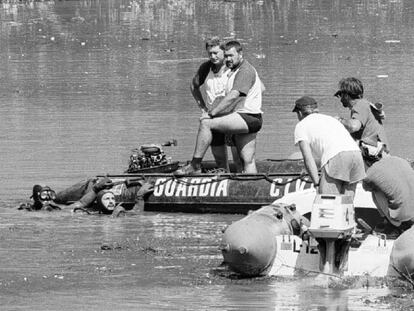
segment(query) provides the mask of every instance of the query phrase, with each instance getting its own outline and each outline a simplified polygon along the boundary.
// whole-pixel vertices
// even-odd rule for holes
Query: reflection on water
[[[222,276],[219,266],[221,257],[217,250],[222,228],[241,215],[182,215],[142,213],[115,220],[101,217],[74,216],[67,212],[53,214],[23,213],[10,209],[29,196],[34,183],[47,184],[57,190],[96,174],[117,173],[125,169],[130,150],[144,143],[158,143],[174,138],[178,140],[178,146],[164,149],[173,159],[188,160],[192,154],[199,113],[189,91],[189,84],[195,71],[205,57],[204,39],[213,35],[241,40],[244,45],[246,57],[257,69],[267,88],[264,98],[264,125],[258,137],[257,158],[283,158],[294,151],[293,130],[297,120],[291,111],[294,100],[306,93],[319,99],[323,113],[345,116],[349,114],[333,96],[340,78],[351,75],[361,78],[365,86],[367,99],[384,102],[387,117],[386,128],[393,153],[408,158],[414,155],[412,144],[413,128],[412,92],[414,3],[408,0],[379,1],[375,0],[339,1],[283,0],[231,1],[153,0],[23,1],[0,1],[0,170],[2,174],[0,201],[5,208],[0,211],[1,295],[7,306],[30,306],[34,309],[60,308],[70,309],[136,309],[137,304],[145,304],[146,309],[169,309],[176,305],[187,309],[248,310],[257,307],[272,310],[375,310],[381,308],[381,303],[365,304],[364,298],[386,293],[386,289],[333,290],[301,282],[274,279],[236,280]]]

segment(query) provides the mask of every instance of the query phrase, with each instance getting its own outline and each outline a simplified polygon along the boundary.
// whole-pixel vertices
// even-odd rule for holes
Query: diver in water
[[[111,214],[116,217],[125,212],[125,208],[120,203],[116,204],[114,193],[110,190],[115,184],[108,178],[106,177],[101,179],[90,179],[85,182],[77,184],[56,194],[57,193],[48,186],[34,185],[32,195],[33,202],[21,204],[18,209],[22,210],[35,211],[45,210],[48,211],[58,210],[70,208],[75,212],[83,212],[89,214]],[[80,191],[76,193],[75,189]]]
[[[56,192],[48,186],[34,185],[33,187],[32,194],[30,198],[33,199],[33,203],[22,203],[18,209],[23,210],[47,210],[49,211],[62,208],[59,206],[54,204],[53,200],[57,199],[56,198]]]

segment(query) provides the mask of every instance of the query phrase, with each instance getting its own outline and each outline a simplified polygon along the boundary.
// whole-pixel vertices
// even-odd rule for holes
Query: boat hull
[[[300,237],[291,235],[275,236],[276,244],[275,258],[272,265],[267,274],[270,276],[299,276],[311,273],[320,273],[319,264],[320,256],[316,244],[312,244],[309,240],[303,241]],[[358,247],[350,247],[348,255],[348,261],[342,272],[344,276],[356,276],[367,275],[375,277],[383,277],[389,275],[390,255],[394,244],[394,240],[385,240],[382,236],[368,235]]]
[[[257,162],[258,174],[247,174],[225,173],[218,174],[212,173],[204,173],[195,175],[178,177],[171,173],[141,173],[113,175],[105,175],[120,183],[114,190],[118,202],[122,202],[126,205],[133,205],[136,201],[136,194],[139,190],[140,185],[129,187],[119,182],[123,180],[130,180],[141,179],[154,185],[152,192],[144,196],[144,211],[169,212],[212,213],[227,213],[246,214],[251,210],[256,210],[288,194],[301,190],[314,188],[307,175],[303,174],[304,170],[303,161],[299,160],[266,160]],[[207,171],[215,166],[213,162],[203,162],[203,168]]]

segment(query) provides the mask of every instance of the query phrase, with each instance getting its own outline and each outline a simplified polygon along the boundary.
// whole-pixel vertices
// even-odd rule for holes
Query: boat
[[[224,231],[222,240],[219,246],[222,252],[224,263],[233,271],[243,276],[253,277],[266,275],[271,276],[299,276],[324,273],[329,275],[352,276],[368,275],[375,277],[395,276],[396,274],[390,263],[390,258],[395,240],[389,239],[383,234],[377,234],[371,230],[381,218],[370,195],[358,184],[354,202],[348,196],[322,195],[317,195],[315,189],[303,190],[288,194],[269,205],[255,211],[230,225]],[[324,249],[317,246],[321,243],[325,243]]]
[[[156,171],[158,167],[151,167],[152,171],[148,171],[148,168],[132,173],[98,175],[109,177],[117,185],[112,189],[118,202],[130,207],[136,203],[138,190],[144,182],[153,185],[152,190],[142,197],[143,211],[170,212],[206,213],[223,213],[246,214],[251,210],[255,210],[271,203],[275,200],[293,192],[300,190],[313,188],[313,185],[305,171],[303,160],[297,159],[265,159],[257,162],[258,174],[243,174],[234,172],[235,168],[234,163],[230,163],[230,173],[224,173],[217,171],[214,161],[206,161],[202,162],[203,173],[185,176],[178,176],[174,174],[175,169],[187,163],[167,163],[171,171],[165,172],[166,166],[162,167],[163,171]]]
[[[256,161],[257,174],[244,174],[236,172],[236,166],[233,162],[229,162],[230,172],[224,173],[218,170],[214,161],[202,161],[202,173],[188,176],[176,175],[175,171],[190,162],[174,161],[163,152],[162,146],[176,146],[178,141],[174,139],[161,144],[146,144],[132,150],[129,160],[128,169],[121,174],[103,174],[96,177],[106,176],[113,180],[115,185],[113,189],[117,203],[122,203],[126,209],[131,209],[138,203],[144,211],[161,212],[218,213],[247,214],[290,194],[309,189],[314,189],[313,183],[307,173],[299,151],[283,159],[266,159]],[[144,192],[140,189],[144,183],[151,186],[150,190]],[[74,200],[81,199],[75,196]]]
[[[202,173],[185,176],[176,174],[177,169],[189,163],[189,161],[182,162],[174,161],[164,153],[161,146],[170,146],[177,145],[176,139],[162,144],[146,144],[132,150],[127,168],[123,173],[109,174],[101,174],[85,181],[80,182],[61,191],[57,195],[57,203],[66,204],[80,200],[92,187],[97,178],[109,177],[113,183],[111,190],[115,194],[116,203],[129,210],[137,206],[145,211],[160,212],[217,213],[247,214],[249,211],[258,209],[290,193],[305,189],[314,188],[310,178],[306,173],[303,160],[295,155],[285,159],[267,159],[256,161],[257,173],[251,174],[237,173],[236,166],[234,162],[229,163],[229,173],[218,169],[214,161],[202,161]]]
[[[175,171],[189,162],[174,161],[164,153],[162,146],[176,146],[178,141],[174,139],[161,144],[146,144],[132,150],[127,168],[122,174],[103,174],[95,177],[109,177],[114,183],[113,191],[117,202],[122,204],[126,209],[132,209],[138,202],[142,207],[144,211],[169,212],[246,214],[251,210],[258,209],[289,193],[304,189],[312,189],[313,185],[305,171],[303,160],[296,156],[285,159],[268,159],[256,161],[258,173],[254,174],[242,174],[236,172],[236,166],[233,162],[229,163],[230,172],[224,173],[218,170],[214,161],[202,161],[202,173],[188,176],[176,175]],[[70,197],[72,201],[80,199],[82,192],[66,191],[63,196]],[[142,191],[143,184],[148,191]],[[152,190],[148,190],[150,184]]]

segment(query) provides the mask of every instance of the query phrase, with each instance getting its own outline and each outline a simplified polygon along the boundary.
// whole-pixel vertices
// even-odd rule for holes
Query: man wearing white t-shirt
[[[311,97],[305,96],[297,99],[293,110],[297,115],[299,122],[296,126],[294,134],[295,144],[299,146],[303,156],[305,166],[314,184],[320,194],[344,194],[354,197],[357,183],[365,177],[365,172],[363,158],[357,144],[353,139],[349,133],[339,121],[333,117],[319,113],[317,102]],[[318,169],[322,170],[319,177]]]
[[[224,46],[218,37],[212,37],[211,39],[207,40],[205,45],[209,58],[209,60],[201,64],[192,80],[191,87],[191,92],[198,105],[204,114],[208,113],[214,102],[222,99],[225,95],[226,86],[229,78],[228,76],[230,69],[224,64]],[[218,167],[229,171],[228,163],[226,142],[224,133],[213,131],[212,133],[211,150]],[[238,159],[238,154],[236,149],[233,145],[232,150],[234,159],[236,163]]]

